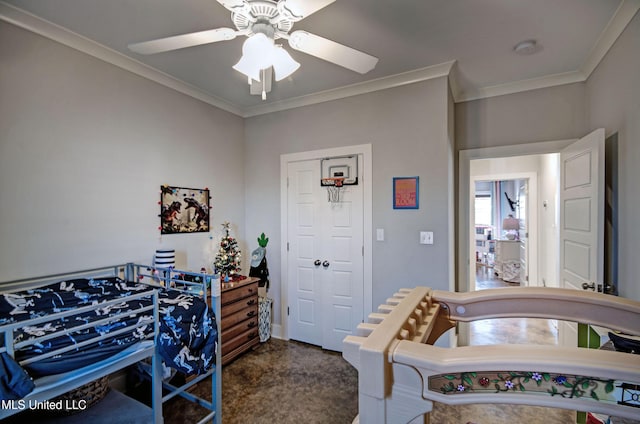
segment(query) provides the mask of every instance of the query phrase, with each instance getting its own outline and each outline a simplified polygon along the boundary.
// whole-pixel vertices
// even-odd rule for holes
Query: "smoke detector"
[[[541,47],[534,38],[529,40],[525,40],[520,42],[514,46],[513,50],[516,54],[523,55],[530,55],[535,53],[541,50]]]

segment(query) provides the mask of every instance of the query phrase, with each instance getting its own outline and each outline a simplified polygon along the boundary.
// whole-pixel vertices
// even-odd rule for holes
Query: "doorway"
[[[476,160],[487,160],[489,167],[477,172],[478,176],[490,180],[499,180],[522,176],[521,168],[512,168],[519,163],[516,159],[537,156],[546,158],[540,169],[545,170],[539,175],[547,175],[547,168],[558,169],[557,156],[546,156],[550,154],[556,154],[576,140],[560,140],[558,141],[534,143],[519,145],[468,150],[460,151],[459,164],[459,208],[458,231],[458,273],[456,291],[463,292],[472,290],[474,284],[476,267],[475,252],[472,248],[475,243],[475,229],[471,216],[474,188],[472,184],[472,162]],[[557,210],[554,206],[557,202],[557,194],[541,196],[540,201],[529,199],[529,210],[537,210],[541,222],[536,224],[539,228],[543,228],[542,233],[551,226],[542,223],[543,218],[548,222],[552,222],[551,231],[555,231],[558,217]],[[532,275],[530,270],[529,279],[531,284],[551,286],[558,281],[551,281],[541,273],[536,277]],[[542,250],[557,258],[549,248],[546,238],[540,241],[535,249],[530,245],[529,253],[537,253]],[[541,177],[538,182],[540,187],[547,187],[550,183],[546,177]],[[493,161],[501,161],[512,167],[497,169]],[[529,195],[537,194],[539,190],[529,187]],[[558,273],[556,266],[548,272]]]
[[[470,234],[470,257],[475,259],[476,266],[473,273],[469,273],[469,291],[476,290],[478,276],[484,281],[495,278],[514,285],[527,286],[537,286],[539,270],[538,249],[538,181],[540,172],[541,154],[503,159],[481,159],[470,161],[470,205],[474,206],[469,210]],[[532,172],[505,172],[510,168],[522,170],[527,169]]]
[[[286,339],[292,339],[318,345],[330,350],[341,351],[343,338],[350,333],[372,310],[372,246],[371,221],[372,217],[371,174],[371,145],[362,145],[313,151],[281,156],[281,267],[282,271],[281,294],[283,334]],[[346,201],[336,203],[331,207],[326,187],[321,186],[322,163],[329,158],[350,157],[358,157],[358,185],[345,186],[341,199]],[[340,222],[338,231],[343,231],[348,227],[354,227],[356,233],[342,234],[332,234],[337,218]],[[310,218],[314,213],[317,218],[312,226],[301,223],[300,219]],[[297,211],[297,205],[302,197],[307,195],[309,203]],[[353,260],[354,270],[341,269]],[[301,234],[298,230],[313,231],[314,235]],[[339,253],[341,257],[335,260],[330,257]],[[340,246],[334,245],[336,240],[340,241]],[[358,200],[349,196],[360,196]],[[306,215],[300,213],[304,208]]]

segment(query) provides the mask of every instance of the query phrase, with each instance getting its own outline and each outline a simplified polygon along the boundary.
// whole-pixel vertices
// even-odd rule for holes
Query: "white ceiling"
[[[640,7],[640,0],[338,0],[294,25],[293,30],[302,29],[368,53],[379,58],[376,68],[364,76],[284,46],[301,65],[300,69],[283,81],[275,82],[266,100],[250,95],[246,77],[231,68],[240,58],[243,38],[146,56],[133,53],[126,47],[130,43],[220,27],[233,27],[229,11],[215,0],[8,0],[0,3],[0,18],[89,53],[240,115],[249,116],[393,86],[450,73],[455,101],[460,101],[585,80]],[[534,38],[542,48],[535,55],[523,56],[514,54],[513,48],[519,41]]]

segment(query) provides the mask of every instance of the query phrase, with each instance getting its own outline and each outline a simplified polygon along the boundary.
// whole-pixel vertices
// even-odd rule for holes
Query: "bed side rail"
[[[0,348],[0,352],[6,352],[14,358],[15,351],[39,344],[43,344],[47,341],[61,336],[70,335],[86,329],[98,326],[107,326],[112,323],[117,322],[134,314],[147,312],[148,320],[141,319],[132,324],[104,334],[96,333],[84,341],[38,355],[19,361],[19,365],[25,365],[81,348],[124,333],[130,333],[134,331],[140,331],[141,339],[154,339],[158,331],[157,324],[157,293],[154,289],[147,291],[118,298],[92,305],[85,306],[40,317],[1,326],[0,331],[5,344]],[[41,335],[16,343],[14,339],[16,331],[27,326],[48,326],[58,320],[74,316],[93,312],[97,315],[106,317],[67,329],[63,327],[58,330],[50,332],[43,331]],[[149,297],[149,304],[122,310],[109,315],[105,315],[112,307],[130,303],[132,301]],[[148,326],[153,326],[153,331],[144,331]]]
[[[125,279],[129,281],[134,281],[172,290],[177,290],[187,292],[205,299],[209,296],[207,291],[217,277],[216,275],[203,272],[196,272],[181,270],[173,268],[155,268],[149,265],[130,263],[126,265]]]
[[[496,317],[533,317],[579,321],[634,333],[640,328],[640,303],[626,299],[568,290],[519,288],[499,289],[465,294],[434,291],[425,287],[401,290],[369,316],[369,322],[360,324],[353,335],[344,339],[343,357],[359,370],[359,420],[363,423],[408,422],[430,411],[434,400],[450,404],[487,402],[526,404],[602,412],[625,417],[635,417],[638,413],[640,389],[640,356],[618,352],[544,346],[516,345],[485,346],[444,349],[429,345],[457,322]]]
[[[392,352],[392,359],[396,379],[393,384],[410,391],[417,391],[425,399],[450,404],[491,403],[524,404],[596,412],[625,418],[636,419],[640,413],[640,355],[612,351],[537,345],[502,345],[461,347],[453,349],[441,348],[429,345],[400,341]],[[419,384],[417,379],[400,377],[404,374],[420,374]]]
[[[59,273],[43,276],[27,278],[5,282],[0,282],[0,293],[19,291],[33,288],[56,282],[74,278],[95,278],[122,277],[126,268],[126,264],[120,264],[107,266],[63,273]]]
[[[433,290],[433,300],[443,306],[448,312],[449,319],[466,322],[483,319],[516,317],[557,319],[595,325],[629,334],[640,335],[640,320],[639,301],[592,292],[567,289],[534,287],[516,287],[512,288],[493,289],[462,293]]]

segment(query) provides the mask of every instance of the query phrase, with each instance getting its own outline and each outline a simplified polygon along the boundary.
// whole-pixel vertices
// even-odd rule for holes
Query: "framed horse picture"
[[[161,188],[161,197],[160,201],[161,209],[161,234],[191,233],[200,232],[209,232],[210,224],[210,197],[208,189],[197,189],[177,187],[163,185]]]

